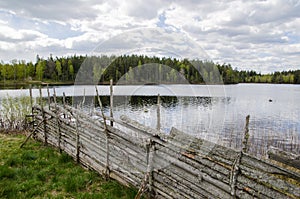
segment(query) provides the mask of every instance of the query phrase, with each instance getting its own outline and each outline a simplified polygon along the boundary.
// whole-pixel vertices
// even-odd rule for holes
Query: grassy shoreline
[[[8,134],[0,133],[0,198],[101,198],[121,198],[125,199],[133,198],[138,190],[126,187],[113,180],[104,180],[100,175],[93,171],[89,171],[76,164],[71,157],[64,153],[60,154],[55,148],[46,147],[41,143],[30,139],[22,149],[18,148],[25,139],[25,135],[17,134]]]

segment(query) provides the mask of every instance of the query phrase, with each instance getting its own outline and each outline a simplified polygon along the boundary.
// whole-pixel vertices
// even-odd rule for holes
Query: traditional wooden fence
[[[53,103],[46,106],[40,105],[34,105],[33,110],[35,122],[35,129],[36,137],[45,143],[52,145],[69,154],[78,162],[87,167],[97,171],[124,184],[130,185],[140,188],[137,198],[145,191],[152,197],[159,198],[300,198],[300,173],[295,170],[291,170],[277,166],[266,160],[260,160],[243,152],[231,149],[188,135],[173,128],[168,136],[154,129],[142,125],[124,116],[117,120],[99,113],[92,115],[87,114],[70,106]]]

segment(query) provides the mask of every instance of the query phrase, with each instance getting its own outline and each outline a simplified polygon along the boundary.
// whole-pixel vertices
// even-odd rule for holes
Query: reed
[[[0,108],[0,130],[3,131],[8,131],[23,130],[26,128],[26,124],[32,120],[26,116],[31,114],[31,104],[30,100],[31,98],[27,96],[16,97],[12,97],[8,95],[1,101]]]

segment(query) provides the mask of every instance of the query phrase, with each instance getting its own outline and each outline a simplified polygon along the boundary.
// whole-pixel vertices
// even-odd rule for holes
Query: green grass
[[[95,172],[86,170],[75,163],[71,157],[64,153],[61,154],[53,148],[44,146],[40,143],[30,139],[22,149],[18,148],[25,138],[24,135],[9,135],[0,133],[0,198],[98,198],[102,199],[113,198],[134,198],[137,190],[133,188],[124,187],[114,180],[105,180]]]

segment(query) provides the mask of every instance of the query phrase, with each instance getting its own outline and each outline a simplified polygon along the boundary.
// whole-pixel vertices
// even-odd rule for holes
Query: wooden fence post
[[[103,111],[103,107],[99,94],[97,87],[98,86],[95,86],[96,92],[97,97],[101,112],[102,117],[104,122],[104,127],[106,138],[106,164],[105,168],[106,167],[105,175],[108,179],[109,177],[109,134],[106,122],[106,118]]]
[[[33,98],[32,93],[32,87],[31,84],[29,89],[30,99],[30,103],[31,113],[33,116],[33,100],[32,96]]]
[[[27,128],[31,126],[31,124],[34,129],[34,121],[33,108],[33,104],[32,93],[32,89],[31,84],[29,88],[30,102],[30,109],[31,115],[26,115],[25,120],[25,126],[26,124],[25,128]],[[29,123],[28,124],[27,117],[31,118]]]
[[[148,188],[148,198],[152,198],[153,190],[152,191],[153,179],[153,159],[155,151],[155,143],[151,138],[148,140],[147,141],[146,148],[147,164],[147,168],[145,176],[142,182],[137,194],[136,193],[135,199],[140,199],[142,195],[146,190]],[[148,187],[147,186],[148,184]]]
[[[243,143],[243,149],[242,149],[244,153],[247,153],[249,148],[248,144],[249,134],[249,123],[250,115],[247,115],[246,120],[245,129]]]
[[[160,102],[161,104],[160,99],[160,94],[158,94],[157,101],[157,130],[159,131],[161,127],[160,116]]]
[[[111,79],[110,82],[110,117],[113,118],[113,79]],[[111,119],[110,124],[112,126],[113,126],[113,122]]]
[[[231,194],[235,199],[236,195],[236,184],[239,172],[240,172],[240,168],[241,159],[243,155],[243,153],[247,153],[248,152],[248,148],[249,128],[249,122],[250,116],[249,114],[246,118],[245,133],[244,132],[243,146],[242,150],[239,152],[233,163],[231,170],[230,180]]]
[[[45,112],[43,104],[42,90],[40,86],[39,88],[40,98],[40,104],[42,111],[43,124],[44,134],[44,144],[47,145],[47,134],[46,121]]]
[[[230,193],[233,198],[237,197],[236,196],[236,184],[239,172],[240,172],[239,168],[242,156],[242,151],[240,151],[234,161],[230,172]]]
[[[57,131],[58,135],[58,146],[60,153],[62,152],[61,145],[61,131],[59,117],[59,113],[57,109],[57,105],[56,92],[55,88],[53,88],[53,92],[54,104],[55,107],[56,121],[57,126],[58,130],[57,128],[58,133]]]
[[[78,114],[76,114],[76,162],[78,163],[80,162],[79,157],[80,148],[79,143],[79,123]]]
[[[48,107],[50,111],[51,98],[50,100],[50,93],[49,88],[47,83],[47,87],[48,101]]]
[[[63,92],[63,107],[65,110],[66,106],[66,99],[65,92]],[[66,117],[65,112],[64,114],[64,120]]]
[[[149,190],[150,198],[153,192],[152,188],[153,182],[153,161],[155,150],[155,142],[151,140],[150,141],[150,150],[148,164],[147,171],[149,175],[149,180],[148,182]]]
[[[81,106],[81,108],[83,108],[85,101],[85,96],[86,98],[85,94],[86,96],[85,91],[85,87],[83,93],[83,98]]]

